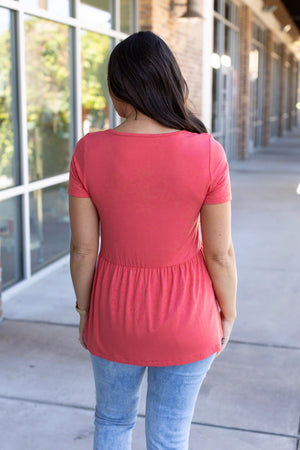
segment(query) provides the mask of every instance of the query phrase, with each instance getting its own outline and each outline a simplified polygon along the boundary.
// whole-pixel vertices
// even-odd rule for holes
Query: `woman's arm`
[[[217,204],[204,204],[200,210],[201,229],[205,262],[211,279],[216,297],[221,310],[221,317],[223,329],[223,336],[222,347],[220,352],[224,350],[229,339],[236,316],[237,273],[234,252],[231,235],[231,202]]]
[[[69,196],[69,210],[71,231],[70,254],[70,262],[71,276],[79,309],[89,310],[91,292],[99,245],[99,219],[97,211],[93,203],[90,198],[82,198]]]

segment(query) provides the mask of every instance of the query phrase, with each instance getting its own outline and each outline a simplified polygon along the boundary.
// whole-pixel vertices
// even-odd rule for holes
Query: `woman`
[[[79,141],[75,149],[70,170],[71,273],[77,300],[76,307],[80,315],[79,342],[89,350],[93,367],[96,391],[94,450],[131,449],[131,437],[137,414],[141,382],[146,368],[148,373],[148,386],[145,424],[147,449],[187,449],[191,420],[200,386],[216,355],[221,353],[227,345],[236,315],[236,267],[231,237],[230,212],[231,193],[228,165],[223,147],[207,131],[204,125],[187,107],[188,89],[172,52],[160,38],[151,32],[139,32],[130,36],[115,47],[110,57],[108,69],[108,87],[115,109],[125,120],[116,128],[88,134]],[[101,249],[98,256],[100,222],[101,226]],[[202,242],[199,235],[199,217],[201,221]]]

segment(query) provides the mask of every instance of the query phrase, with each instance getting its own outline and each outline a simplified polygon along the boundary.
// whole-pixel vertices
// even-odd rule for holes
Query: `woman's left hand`
[[[87,347],[84,341],[83,336],[83,330],[85,325],[86,319],[88,317],[84,316],[80,316],[79,331],[79,336],[78,340],[79,340],[81,345],[86,349],[87,349]]]

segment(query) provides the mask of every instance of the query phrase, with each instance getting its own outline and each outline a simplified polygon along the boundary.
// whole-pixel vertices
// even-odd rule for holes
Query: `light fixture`
[[[287,33],[291,30],[291,26],[290,24],[286,24],[286,25],[281,28],[281,30],[286,33]]]
[[[228,55],[222,54],[220,60],[221,58],[221,62],[222,66],[227,67],[227,68],[231,67],[231,57]]]
[[[180,16],[176,18],[180,20],[189,19],[204,19],[203,15],[199,12],[201,5],[201,1],[199,0],[187,0],[187,2],[183,4],[184,3],[177,3],[176,4],[174,0],[171,0],[171,11],[173,11],[176,6],[186,6],[186,12],[181,16]]]
[[[277,9],[277,5],[273,4],[274,5],[264,5],[262,10],[265,12],[270,13],[276,12],[274,11]]]
[[[211,67],[215,69],[219,69],[221,65],[220,56],[216,53],[212,53],[211,56]]]

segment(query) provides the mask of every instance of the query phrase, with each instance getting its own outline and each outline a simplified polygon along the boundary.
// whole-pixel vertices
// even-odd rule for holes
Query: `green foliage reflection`
[[[29,17],[25,22],[26,68],[27,110],[28,138],[28,151],[30,179],[33,180],[55,175],[67,171],[69,162],[70,112],[70,80],[69,57],[69,31],[67,26],[33,17]]]
[[[82,60],[82,109],[83,131],[84,134],[89,131],[100,130],[109,127],[108,95],[107,80],[107,68],[110,45],[110,38],[93,32],[83,31],[81,38]]]
[[[14,169],[13,164],[14,150],[12,110],[12,96],[11,63],[11,39],[9,30],[5,30],[0,33],[0,189],[14,185]],[[5,13],[0,9],[1,16]],[[7,20],[9,17],[7,13]]]

